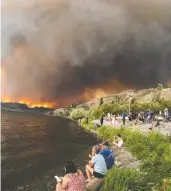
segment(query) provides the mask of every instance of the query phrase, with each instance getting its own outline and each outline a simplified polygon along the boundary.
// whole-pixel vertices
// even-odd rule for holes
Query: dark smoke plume
[[[3,93],[13,98],[24,97],[33,98],[41,100],[53,101],[62,98],[79,95],[83,92],[85,87],[89,87],[105,83],[112,79],[118,79],[125,84],[131,84],[137,88],[152,87],[159,83],[166,84],[171,77],[171,0],[165,0],[95,0],[42,0],[26,1],[14,0],[11,2],[4,2],[2,10],[2,57],[3,83]]]

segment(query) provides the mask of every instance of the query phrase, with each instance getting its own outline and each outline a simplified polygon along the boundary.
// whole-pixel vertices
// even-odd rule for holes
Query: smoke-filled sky
[[[14,99],[22,97],[38,100],[54,101],[63,98],[78,96],[82,94],[86,88],[98,86],[114,79],[118,80],[124,84],[130,84],[135,87],[139,88],[156,86],[159,82],[165,84],[171,77],[171,0],[70,0],[31,0],[27,1],[19,0],[5,0],[2,4],[2,90],[2,95],[8,96]]]

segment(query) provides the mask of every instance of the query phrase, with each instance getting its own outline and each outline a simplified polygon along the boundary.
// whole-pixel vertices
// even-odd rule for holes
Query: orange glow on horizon
[[[49,102],[32,101],[31,101],[28,99],[24,99],[14,100],[6,97],[2,97],[2,102],[8,103],[8,102],[12,103],[16,103],[25,104],[29,106],[31,108],[37,107],[52,108],[54,107],[55,103]]]
[[[118,93],[126,89],[134,88],[133,87],[128,85],[126,86],[120,82],[121,81],[114,79],[116,80],[111,80],[108,82],[95,87],[93,87],[85,88],[82,94],[74,97],[72,95],[69,97],[64,98],[60,98],[55,101],[51,102],[45,101],[35,100],[30,98],[14,99],[10,98],[7,96],[2,96],[2,101],[4,102],[8,102],[17,103],[26,104],[31,108],[37,107],[54,108],[65,107],[73,103],[74,102],[85,102],[90,101],[93,99],[97,99],[103,97],[108,96],[115,93]]]

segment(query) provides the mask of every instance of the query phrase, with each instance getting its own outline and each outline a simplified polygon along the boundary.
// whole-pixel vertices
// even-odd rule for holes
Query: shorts
[[[104,178],[105,175],[103,175],[97,172],[93,171],[93,174],[95,178]]]

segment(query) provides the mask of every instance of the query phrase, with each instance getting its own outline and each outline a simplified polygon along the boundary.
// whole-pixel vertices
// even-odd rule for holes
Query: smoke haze
[[[79,96],[84,92],[86,88],[99,86],[99,84],[104,84],[111,80],[116,79],[126,85],[131,85],[138,88],[152,87],[159,83],[166,84],[171,77],[171,0],[165,0],[94,0],[32,0],[28,1],[14,0],[11,2],[6,0],[2,5],[2,95],[8,96],[14,99],[25,97],[32,99],[39,100],[53,101],[70,97]]]

